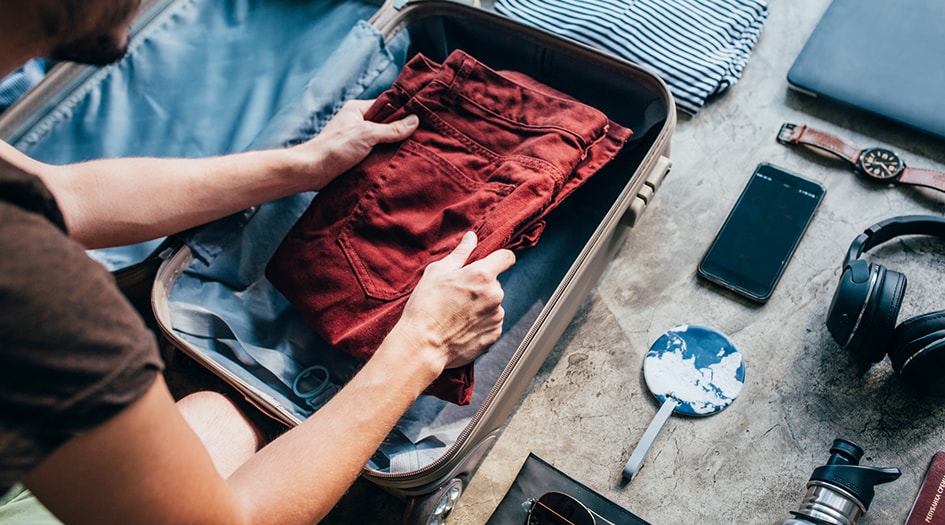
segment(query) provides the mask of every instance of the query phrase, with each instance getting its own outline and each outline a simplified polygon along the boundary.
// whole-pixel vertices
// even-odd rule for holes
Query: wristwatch
[[[834,135],[814,129],[802,124],[784,123],[777,136],[778,142],[789,145],[799,144],[816,148],[829,152],[853,164],[857,171],[876,180],[905,184],[924,186],[945,192],[945,173],[929,169],[907,167],[897,152],[888,149],[877,147],[861,149]]]

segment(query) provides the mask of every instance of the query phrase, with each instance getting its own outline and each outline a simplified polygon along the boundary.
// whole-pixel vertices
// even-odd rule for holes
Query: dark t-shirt
[[[65,441],[102,423],[144,394],[163,367],[155,338],[119,290],[111,273],[87,256],[83,247],[68,237],[62,217],[54,199],[39,179],[0,160],[0,494],[22,478]]]

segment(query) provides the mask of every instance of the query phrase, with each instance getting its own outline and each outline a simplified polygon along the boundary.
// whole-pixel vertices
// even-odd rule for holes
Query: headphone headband
[[[899,236],[912,235],[925,235],[939,237],[945,239],[945,218],[931,215],[911,215],[893,217],[882,221],[869,227],[852,242],[844,262],[844,267],[848,266],[865,252],[876,246]]]
[[[859,259],[864,252],[899,236],[924,235],[945,239],[945,217],[928,215],[909,215],[889,218],[870,226],[853,241],[847,254],[837,287],[827,313],[826,326],[832,337],[843,348],[848,349],[862,362],[876,363],[888,355],[896,372],[926,394],[945,397],[945,310],[921,314],[897,323],[907,284],[905,274]]]

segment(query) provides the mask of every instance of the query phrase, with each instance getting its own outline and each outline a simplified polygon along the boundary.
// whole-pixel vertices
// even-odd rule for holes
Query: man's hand
[[[365,158],[377,144],[398,142],[408,138],[416,129],[420,121],[416,115],[409,115],[403,119],[387,123],[375,123],[364,119],[364,114],[372,106],[373,100],[352,100],[345,103],[339,112],[331,119],[317,136],[305,143],[298,145],[293,149],[313,159],[311,167],[312,173],[316,178],[314,190],[320,189],[334,178],[355,166]]]
[[[478,261],[465,264],[477,243],[475,233],[468,232],[457,247],[446,257],[429,265],[408,301],[395,331],[419,344],[430,346],[435,350],[437,360],[443,369],[459,367],[470,363],[487,350],[501,335],[504,313],[501,304],[504,294],[497,277],[515,263],[515,256],[510,250],[499,250]]]

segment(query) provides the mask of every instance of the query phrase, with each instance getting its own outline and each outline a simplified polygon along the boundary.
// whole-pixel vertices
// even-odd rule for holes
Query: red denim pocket
[[[467,231],[479,231],[495,206],[515,188],[510,184],[477,180],[470,177],[432,150],[412,140],[403,142],[394,157],[377,171],[371,187],[365,191],[340,233],[338,242],[365,294],[372,298],[389,301],[405,296],[412,291],[427,265],[449,253]]]

